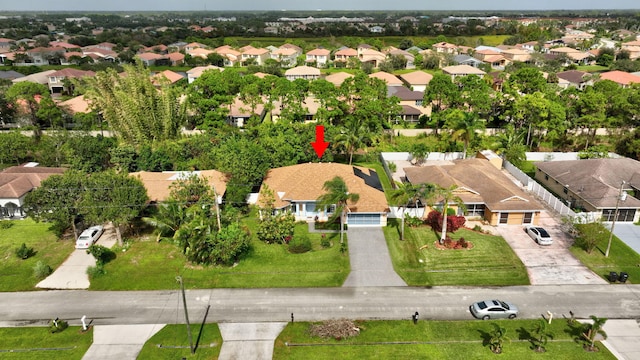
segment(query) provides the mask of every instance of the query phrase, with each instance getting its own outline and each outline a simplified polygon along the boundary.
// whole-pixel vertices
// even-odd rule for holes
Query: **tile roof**
[[[285,76],[302,75],[307,75],[320,76],[321,71],[317,68],[308,66],[299,66],[292,68],[285,71]]]
[[[466,203],[483,203],[492,211],[536,211],[543,210],[543,206],[536,200],[516,185],[505,175],[487,160],[478,158],[473,158],[451,162],[441,163],[434,165],[424,165],[420,167],[403,168],[408,181],[415,184],[428,183],[433,183],[443,187],[458,186],[457,195]]]
[[[610,80],[622,85],[628,85],[632,83],[640,83],[640,77],[623,71],[615,70],[616,71],[611,71],[600,74],[600,80]]]
[[[51,77],[58,77],[79,78],[85,77],[87,76],[91,76],[89,77],[95,76],[95,72],[91,71],[87,71],[71,68],[64,68],[48,75]]]
[[[406,82],[411,85],[425,85],[429,83],[432,79],[433,75],[423,71],[414,71],[409,73],[401,74],[400,77],[402,79]]]
[[[64,101],[58,103],[58,107],[59,106],[68,110],[71,114],[82,113],[87,113],[91,111],[89,103],[85,100],[83,94]]]
[[[379,71],[368,75],[370,78],[377,78],[381,80],[385,81],[388,86],[402,86],[403,82],[399,78],[392,74],[383,71]]]
[[[34,188],[40,186],[41,182],[50,177],[48,176],[61,174],[67,169],[63,168],[43,167],[34,167],[15,166],[4,169],[0,174],[0,198],[5,199],[18,199],[26,194]]]
[[[453,75],[466,75],[470,74],[481,75],[487,74],[485,72],[472,66],[466,65],[457,65],[455,66],[448,66],[442,69],[442,71],[448,74]]]
[[[379,181],[378,174],[372,169],[335,163],[306,163],[268,170],[261,187],[268,186],[275,195],[275,208],[281,208],[287,206],[293,201],[313,201],[326,192],[323,188],[325,182],[339,176],[344,180],[350,193],[359,194],[358,202],[348,204],[350,210],[354,212],[387,212],[389,207]]]
[[[199,177],[207,179],[209,184],[215,187],[216,192],[219,197],[223,196],[226,190],[226,177],[223,173],[216,170],[202,170],[200,171],[177,171],[151,172],[143,171],[130,173],[129,175],[140,179],[146,188],[150,201],[160,202],[168,199],[170,195],[171,186],[176,180],[183,179],[196,173]]]
[[[354,75],[346,72],[337,72],[332,74],[325,77],[325,81],[326,80],[332,83],[337,87],[341,85],[348,78],[354,77]]]
[[[584,77],[590,73],[576,70],[569,70],[567,71],[559,72],[556,74],[558,78],[569,81],[570,83],[579,84],[585,81]]]

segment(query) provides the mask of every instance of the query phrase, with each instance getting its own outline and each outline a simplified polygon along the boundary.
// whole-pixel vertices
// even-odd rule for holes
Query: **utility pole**
[[[194,354],[195,352],[190,326],[186,301],[186,299],[183,282],[181,276],[176,276],[176,280],[180,283],[183,302],[188,335],[190,346],[191,353]]]
[[[610,234],[608,241],[608,244],[605,253],[605,257],[609,256],[610,249],[612,241],[613,233],[615,225],[618,215],[619,211],[619,207],[620,201],[624,201],[626,198],[626,192],[623,191],[623,188],[626,182],[622,181],[617,198],[614,214],[613,220],[611,225]]]

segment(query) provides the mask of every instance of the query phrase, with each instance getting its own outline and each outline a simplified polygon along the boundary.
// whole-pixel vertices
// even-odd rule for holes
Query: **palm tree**
[[[455,184],[447,188],[445,188],[440,186],[435,190],[434,195],[435,198],[441,199],[442,205],[442,215],[443,219],[441,235],[439,243],[443,244],[446,238],[447,226],[447,212],[449,204],[453,203],[460,208],[466,209],[463,201],[454,191],[459,187]]]
[[[341,177],[337,176],[332,179],[325,182],[322,189],[327,191],[316,200],[322,206],[328,206],[335,205],[336,207],[334,214],[329,219],[333,221],[338,215],[340,218],[340,243],[343,244],[344,222],[344,217],[349,210],[348,205],[349,202],[354,203],[359,200],[359,194],[349,193],[348,188],[344,180]]]
[[[391,192],[391,200],[401,208],[401,233],[400,240],[404,240],[405,216],[405,209],[411,204],[415,204],[415,208],[417,209],[420,198],[426,198],[430,197],[434,190],[433,184],[422,184],[400,183],[396,183],[397,188]]]
[[[351,165],[354,152],[362,148],[365,143],[370,140],[369,136],[370,132],[364,123],[353,118],[349,118],[339,130],[339,132],[334,139],[335,146],[344,149],[345,153],[349,155],[349,165]]]
[[[592,323],[586,325],[586,332],[581,335],[589,342],[588,351],[595,351],[595,340],[597,335],[600,334],[605,340],[607,337],[607,333],[602,329],[607,320],[606,318],[599,318],[591,314]]]
[[[475,138],[477,130],[481,130],[485,128],[485,124],[483,120],[479,119],[475,112],[464,112],[458,109],[452,109],[446,116],[445,126],[453,131],[452,136],[454,140],[460,139],[464,142],[463,158],[466,158],[466,154],[470,142]]]
[[[506,335],[507,329],[504,328],[493,322],[494,329],[489,340],[489,344],[490,348],[494,353],[498,354],[502,353],[503,343],[510,340]]]
[[[548,322],[544,319],[540,319],[534,326],[532,332],[535,336],[530,337],[533,344],[535,352],[542,352],[546,351],[545,346],[547,343],[549,338],[553,339],[553,335],[548,329]]]

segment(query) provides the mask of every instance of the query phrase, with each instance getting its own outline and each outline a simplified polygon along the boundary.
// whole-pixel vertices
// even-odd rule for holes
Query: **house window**
[[[416,100],[415,103],[416,106],[422,106],[423,104],[423,100]]]
[[[564,194],[568,194],[568,188],[566,187],[564,187],[563,192]]]
[[[546,173],[545,176],[545,180],[549,180],[549,177]]]
[[[635,215],[635,209],[618,209],[618,215],[616,221],[627,222],[633,222]],[[609,222],[613,221],[615,213],[615,209],[604,209],[602,213],[602,221]]]
[[[476,217],[480,217],[484,216],[485,209],[485,205],[483,204],[465,204],[467,212],[467,216],[473,217],[478,216]]]
[[[509,214],[507,213],[500,213],[500,217],[499,222],[501,224],[507,224],[508,222]]]
[[[531,212],[526,212],[525,214],[524,212],[523,223],[524,224],[532,224],[533,218],[533,213]]]

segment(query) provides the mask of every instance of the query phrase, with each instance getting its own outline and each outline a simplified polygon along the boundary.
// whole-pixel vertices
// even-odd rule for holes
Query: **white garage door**
[[[349,213],[348,215],[347,224],[350,226],[381,226],[381,215],[378,213],[373,213],[369,214],[363,213]]]

